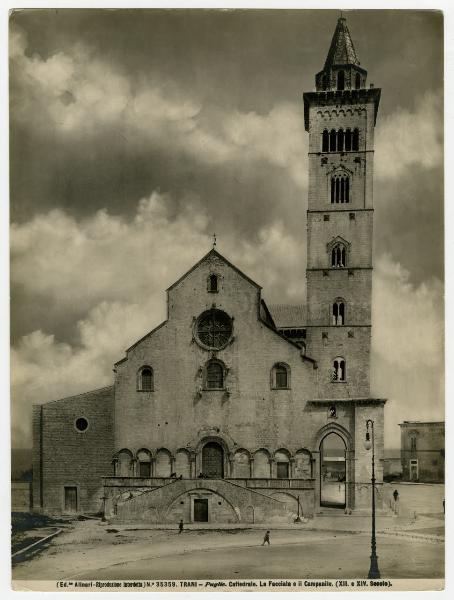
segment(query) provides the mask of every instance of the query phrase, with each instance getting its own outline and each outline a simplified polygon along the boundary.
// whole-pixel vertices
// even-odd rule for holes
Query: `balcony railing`
[[[288,479],[268,478],[243,478],[227,477],[223,480],[248,488],[259,488],[264,489],[268,488],[275,489],[299,489],[304,488],[311,489],[314,485],[315,479],[311,478],[307,479],[287,478]],[[126,477],[128,476],[106,476],[103,478],[105,487],[145,487],[156,488],[181,480],[168,477],[150,477],[144,478],[136,476]],[[216,481],[214,479],[186,478],[181,481]]]

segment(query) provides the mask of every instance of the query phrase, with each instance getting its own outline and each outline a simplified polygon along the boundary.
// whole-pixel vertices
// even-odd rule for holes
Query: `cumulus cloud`
[[[417,285],[410,283],[410,273],[385,253],[376,261],[373,297],[372,371],[371,376],[372,394],[389,399],[385,413],[387,424],[385,444],[389,447],[400,448],[400,443],[398,423],[404,420],[442,420],[444,416],[444,363],[443,284],[435,278]]]
[[[76,304],[79,309],[88,310],[95,304],[107,299],[129,301],[131,297],[143,299],[154,293],[160,299],[163,290],[196,261],[210,245],[206,216],[194,197],[184,199],[181,210],[173,216],[168,195],[156,192],[141,200],[132,219],[111,215],[105,210],[99,211],[89,218],[78,220],[61,210],[53,210],[43,215],[37,215],[29,222],[11,226],[11,282],[38,300],[52,303],[57,302],[60,308],[69,311]],[[285,297],[290,301],[304,293],[304,278],[292,278],[290,273],[299,271],[304,263],[303,240],[294,239],[286,230],[282,221],[258,231],[258,244],[245,239],[238,243],[233,235],[222,235],[222,250],[275,294],[277,289],[285,289]],[[292,283],[285,285],[286,279]]]
[[[17,131],[26,131],[26,141],[18,152],[17,169],[27,148],[47,148],[47,154],[33,151],[32,163],[27,163],[26,178],[33,169],[39,174],[33,186],[23,185],[23,173],[19,174],[20,188],[37,197],[36,207],[43,206],[51,196],[50,206],[73,202],[71,209],[39,210],[11,228],[11,272],[13,291],[19,290],[15,313],[32,323],[12,349],[13,445],[30,446],[30,405],[110,384],[112,363],[122,356],[123,349],[165,318],[164,290],[209,249],[212,223],[223,227],[218,249],[262,286],[267,302],[299,302],[304,298],[306,253],[303,215],[307,177],[307,143],[301,104],[279,101],[261,113],[208,106],[192,92],[152,72],[140,78],[82,43],[45,56],[29,53],[25,32],[13,25],[10,36],[11,80],[11,122]],[[400,186],[440,164],[442,154],[441,99],[436,93],[427,93],[409,110],[401,109],[381,118],[376,134],[376,168],[383,222],[389,217],[391,204],[403,212],[381,228],[391,233],[381,247],[391,248],[392,256],[378,258],[375,273],[372,383],[374,394],[391,398],[386,411],[389,422],[412,418],[441,418],[443,408],[442,287],[440,282],[420,273],[421,285],[413,284],[408,271],[394,259],[397,247],[405,246],[406,260],[419,263],[421,223],[414,218],[415,211],[426,224],[430,219],[421,207],[433,212],[433,199],[421,186],[409,187],[408,198],[390,188],[398,179]],[[92,208],[109,205],[112,192],[121,196],[122,214]],[[123,177],[146,182],[138,194],[123,189]],[[129,198],[139,198],[160,186],[170,193],[153,192],[134,206]],[[405,225],[419,233],[409,242],[402,232]],[[396,426],[386,444],[398,446]],[[150,171],[158,172],[158,183],[146,179]],[[27,196],[24,206],[35,206]],[[429,188],[432,180],[421,175]],[[176,186],[178,168],[183,174]],[[436,227],[428,228],[426,240]]]
[[[149,329],[151,316],[156,308],[152,301],[142,306],[118,302],[101,302],[88,312],[86,318],[76,323],[79,339],[79,345],[72,345],[58,341],[53,335],[37,330],[23,337],[11,351],[12,423],[12,432],[13,446],[31,446],[31,406],[36,403],[40,403],[112,384],[112,370],[114,362],[121,356],[120,352]]]
[[[403,174],[406,169],[410,167],[426,169],[436,167],[443,163],[443,98],[441,93],[427,92],[423,96],[418,98],[412,111],[407,109],[399,108],[388,116],[380,117],[380,123],[376,133],[376,175],[378,179],[389,178],[395,179]]]
[[[30,404],[43,402],[109,384],[112,380],[111,367],[122,356],[124,349],[165,318],[165,288],[192,266],[211,245],[206,230],[206,217],[194,198],[178,216],[171,215],[167,196],[155,192],[138,203],[136,214],[129,220],[100,211],[88,219],[78,220],[62,211],[53,211],[11,228],[12,280],[23,287],[40,303],[63,306],[63,314],[67,315],[73,305],[82,306],[86,316],[70,326],[76,331],[71,344],[55,338],[52,331],[35,331],[21,338],[12,351],[13,436],[17,445],[30,445]],[[386,417],[393,423],[406,418],[440,418],[443,406],[443,323],[442,318],[443,295],[441,283],[435,279],[415,287],[410,283],[408,272],[386,255],[377,259],[374,287],[373,358],[372,386],[374,394],[391,398]],[[289,233],[281,221],[259,231],[257,244],[247,240],[238,241],[233,235],[222,240],[221,252],[265,288],[264,295],[269,302],[301,302],[305,294],[305,241]],[[397,445],[395,427],[386,443]]]
[[[57,306],[67,328],[72,329],[72,343],[56,339],[52,331],[37,330],[21,338],[12,350],[12,407],[14,444],[30,445],[30,404],[44,402],[111,383],[112,364],[123,356],[123,350],[165,318],[165,289],[195,263],[210,248],[211,240],[206,231],[206,217],[194,199],[184,202],[185,208],[176,216],[171,214],[168,196],[155,192],[138,203],[136,214],[129,220],[100,211],[90,218],[78,220],[58,209],[36,216],[28,223],[12,225],[11,236],[12,283],[19,286],[40,304],[45,304],[52,313]],[[304,277],[294,277],[295,273],[302,270],[305,258],[301,240],[294,239],[279,222],[260,231],[256,245],[246,239],[239,243],[232,235],[223,237],[221,252],[265,288],[270,301],[299,302],[304,294]],[[84,318],[72,324],[66,321],[75,306],[85,314]],[[61,329],[57,315],[53,328]]]

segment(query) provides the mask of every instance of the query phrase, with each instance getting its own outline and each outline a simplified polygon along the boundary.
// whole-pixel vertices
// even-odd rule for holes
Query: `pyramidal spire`
[[[331,43],[325,63],[324,70],[328,69],[336,65],[360,65],[346,21],[345,17],[341,16],[338,20],[337,24]]]
[[[364,89],[366,85],[367,73],[360,65],[349,30],[347,26],[346,18],[342,15],[338,20],[324,66],[322,71],[316,74],[316,91],[334,91],[355,90]]]

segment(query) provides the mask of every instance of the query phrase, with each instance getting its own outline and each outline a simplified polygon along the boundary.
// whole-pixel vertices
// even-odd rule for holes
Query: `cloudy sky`
[[[339,11],[170,11],[28,10],[14,13],[10,21],[10,133],[12,345],[12,446],[31,447],[31,405],[112,383],[112,363],[122,357],[125,348],[165,318],[165,289],[209,249],[213,230],[218,234],[218,249],[262,286],[267,303],[303,303],[305,294],[307,162],[307,134],[304,130],[302,92],[314,89],[314,74],[323,67]],[[443,419],[443,25],[440,13],[429,11],[368,11],[348,12],[348,23],[361,64],[382,93],[376,135],[374,296],[372,393],[389,399],[386,409],[386,446],[398,448],[400,420]]]

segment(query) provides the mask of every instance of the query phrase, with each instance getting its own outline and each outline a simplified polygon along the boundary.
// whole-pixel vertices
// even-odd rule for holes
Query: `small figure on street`
[[[179,526],[179,533],[180,535],[183,531],[184,523],[183,525],[183,521],[184,520],[180,519]]]
[[[394,502],[393,507],[393,512],[397,515],[399,512],[399,494],[396,488],[393,493]]]
[[[270,532],[268,529],[265,534],[264,539],[262,545],[263,546],[266,544],[264,543],[268,543],[269,546],[270,544]]]

